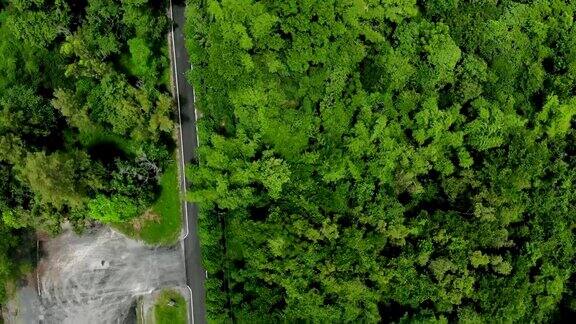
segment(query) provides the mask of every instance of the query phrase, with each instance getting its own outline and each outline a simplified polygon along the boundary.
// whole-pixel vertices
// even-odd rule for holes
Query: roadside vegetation
[[[560,321],[576,316],[575,232],[576,228],[576,127],[576,33],[574,1],[451,0],[361,1],[336,0],[220,1],[188,0],[187,42],[194,68],[190,74],[201,110],[199,164],[190,168],[190,199],[201,204],[200,231],[204,264],[208,272],[207,295],[209,318],[219,323],[231,318],[239,322],[408,322],[523,323]]]
[[[172,245],[180,238],[182,224],[181,213],[180,195],[177,170],[175,163],[171,163],[164,172],[160,180],[160,193],[157,199],[151,207],[143,213],[127,222],[114,223],[113,226],[129,236],[140,239],[149,244],[160,245]]]
[[[187,303],[185,298],[178,292],[174,290],[165,290],[161,292],[156,304],[154,307],[154,318],[156,324],[187,324]]]
[[[179,204],[172,207],[178,196],[172,137],[173,126],[172,117],[173,103],[168,89],[169,61],[166,55],[166,36],[168,25],[164,2],[141,0],[30,1],[0,0],[0,141],[0,304],[4,299],[4,284],[31,267],[22,258],[30,253],[31,235],[36,231],[57,233],[62,223],[69,220],[78,231],[96,222],[112,224],[131,223],[136,218],[145,219],[130,234],[151,243],[170,243],[180,233]]]

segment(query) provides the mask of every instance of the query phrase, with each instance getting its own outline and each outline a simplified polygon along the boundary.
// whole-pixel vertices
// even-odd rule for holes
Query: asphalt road
[[[191,66],[185,46],[183,30],[185,19],[184,13],[185,9],[184,1],[171,1],[169,14],[173,19],[173,31],[171,39],[173,43],[171,57],[177,104],[179,109],[180,135],[179,139],[181,167],[188,163],[195,157],[198,144],[197,130],[195,125],[196,115],[194,104],[194,92],[192,87],[185,78],[185,74]],[[192,292],[192,323],[197,324],[206,323],[205,296],[205,289],[204,289],[206,274],[202,266],[199,239],[197,233],[198,209],[196,205],[184,201],[182,207],[185,237],[182,242],[184,253],[186,269],[186,281]],[[186,193],[186,178],[181,176],[181,191]]]

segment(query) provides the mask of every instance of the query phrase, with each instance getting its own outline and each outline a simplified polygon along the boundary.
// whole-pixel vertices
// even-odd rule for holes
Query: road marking
[[[185,200],[187,195],[186,180],[185,159],[184,155],[182,131],[181,109],[179,89],[178,75],[177,60],[175,48],[174,25],[173,13],[172,0],[170,0],[170,17],[172,21],[171,28],[172,47],[174,68],[174,79],[176,91],[176,98],[178,110],[178,118],[180,131],[179,132],[181,163],[181,169],[182,175],[183,185],[181,184],[184,194],[184,198]],[[185,234],[182,239],[186,239],[189,234],[188,217],[188,212],[186,200],[184,202],[184,210],[186,226],[185,230]]]
[[[36,269],[37,288],[37,291],[40,299],[42,299],[42,295],[41,284],[39,275],[39,271],[40,270]],[[40,246],[39,241],[40,240],[36,239],[36,264],[39,264],[39,252]]]
[[[193,305],[193,300],[192,302],[193,296],[192,291],[190,287],[187,284],[186,286],[190,294],[191,305],[192,303]],[[194,323],[194,314],[191,312],[189,315],[189,319],[191,319],[191,322]]]
[[[183,183],[184,199],[186,199],[187,193],[185,172],[186,174],[185,165],[185,161],[184,156],[182,132],[181,109],[179,94],[178,72],[177,65],[177,60],[175,48],[174,25],[174,21],[172,0],[169,1],[170,7],[171,28],[172,48],[173,56],[174,74],[176,90],[176,94],[178,110],[178,117],[180,129],[179,135],[180,139],[180,148],[182,175]],[[184,200],[185,219],[186,225],[186,233],[183,239],[181,239],[184,255],[184,260],[185,274],[187,269],[186,262],[185,251],[183,243],[189,233],[188,211],[187,204],[186,200]],[[190,307],[191,305],[190,315],[191,323],[194,324],[194,307],[193,296],[191,288],[187,285],[190,292]]]

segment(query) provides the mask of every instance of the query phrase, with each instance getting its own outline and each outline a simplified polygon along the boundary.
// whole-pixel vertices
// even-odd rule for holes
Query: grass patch
[[[135,308],[136,312],[136,324],[144,324],[144,318],[145,314],[143,312],[143,301],[142,297],[138,297]]]
[[[130,222],[114,224],[114,227],[129,236],[140,239],[149,244],[160,245],[171,245],[178,241],[181,231],[182,222],[181,217],[181,208],[178,178],[177,164],[173,163],[164,171],[160,182],[161,188],[161,192],[159,197],[152,207],[143,214]]]
[[[161,293],[155,306],[154,307],[155,322],[158,324],[187,324],[187,307],[185,298],[179,293],[173,290],[166,290]]]
[[[171,61],[168,59],[171,54],[167,43],[162,48],[162,53],[168,53],[168,56],[164,57],[166,60],[163,65],[164,68],[162,69],[159,84],[165,86],[168,91],[170,91],[171,83]]]

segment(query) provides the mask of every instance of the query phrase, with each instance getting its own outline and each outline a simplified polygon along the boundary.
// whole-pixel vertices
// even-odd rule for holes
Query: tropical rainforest
[[[126,222],[143,213],[157,200],[161,190],[161,176],[172,160],[172,99],[169,93],[169,76],[166,41],[168,23],[165,4],[156,1],[140,0],[113,1],[109,0],[1,0],[0,6],[0,120],[0,304],[5,297],[5,284],[30,269],[29,257],[35,247],[34,232],[57,233],[65,221],[80,229],[96,221],[113,224]]]
[[[212,321],[265,322],[396,322],[533,323],[558,321],[576,316],[576,190],[576,121],[576,0],[394,0],[188,0],[186,37],[193,67],[189,76],[195,87],[201,116],[199,157],[188,171],[192,182],[189,199],[199,203],[202,250],[207,276],[207,314]],[[29,159],[46,159],[38,153]]]

